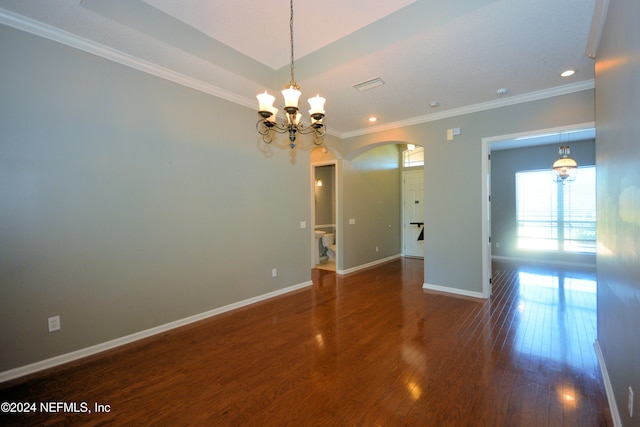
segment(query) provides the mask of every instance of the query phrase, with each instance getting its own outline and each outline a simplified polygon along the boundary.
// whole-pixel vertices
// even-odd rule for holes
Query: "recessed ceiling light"
[[[371,123],[375,123],[377,121],[377,117],[373,116],[372,116],[368,118],[368,121]]]
[[[574,70],[570,69],[565,71],[560,74],[561,77],[568,77],[572,76],[577,72]]]

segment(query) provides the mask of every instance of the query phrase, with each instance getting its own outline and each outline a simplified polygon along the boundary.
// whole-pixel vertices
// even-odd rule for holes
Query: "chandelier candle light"
[[[285,103],[284,109],[286,117],[281,124],[277,122],[278,109],[273,106],[275,97],[265,92],[257,96],[259,107],[258,113],[261,117],[255,127],[265,143],[270,144],[273,140],[272,131],[279,133],[289,133],[289,145],[291,149],[295,148],[296,134],[313,134],[313,141],[315,145],[321,145],[326,131],[323,121],[325,113],[324,106],[326,99],[317,95],[308,100],[310,107],[309,113],[310,119],[310,126],[304,126],[300,121],[302,115],[299,111],[298,102],[301,93],[294,79],[294,56],[293,33],[293,0],[290,0],[290,41],[291,57],[290,68],[291,78],[289,83],[282,92]]]

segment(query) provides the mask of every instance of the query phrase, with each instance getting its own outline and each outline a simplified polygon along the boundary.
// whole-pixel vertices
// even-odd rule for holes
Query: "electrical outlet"
[[[57,331],[61,329],[60,316],[56,316],[48,318],[48,331],[51,332]]]
[[[272,270],[272,277],[277,277],[277,270],[278,269],[274,268]]]
[[[628,389],[628,408],[629,418],[633,417],[634,401],[634,394],[633,390],[631,386],[629,386]]]

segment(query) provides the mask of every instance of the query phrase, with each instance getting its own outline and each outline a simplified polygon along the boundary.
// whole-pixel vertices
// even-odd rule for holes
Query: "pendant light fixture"
[[[283,91],[285,119],[281,123],[277,122],[278,109],[273,106],[275,97],[265,92],[257,96],[259,107],[259,114],[262,118],[256,123],[256,128],[265,143],[270,144],[273,140],[273,132],[289,134],[289,145],[291,149],[295,148],[297,134],[312,134],[314,145],[321,145],[326,131],[323,121],[325,113],[324,106],[326,99],[318,95],[308,100],[310,107],[309,113],[310,119],[310,125],[306,126],[302,124],[301,119],[302,115],[299,111],[298,102],[301,93],[294,77],[293,6],[293,0],[290,0],[290,81]]]
[[[553,163],[554,179],[555,182],[562,182],[563,184],[574,181],[576,177],[578,165],[576,161],[570,157],[570,148],[568,144],[559,146],[559,158]]]

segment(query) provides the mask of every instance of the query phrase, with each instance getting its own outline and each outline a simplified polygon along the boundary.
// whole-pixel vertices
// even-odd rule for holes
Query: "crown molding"
[[[188,76],[178,72],[141,59],[118,50],[16,13],[0,8],[0,23],[62,44],[106,59],[143,72],[248,108],[255,109],[255,101],[206,82]],[[331,135],[343,139],[395,129],[496,108],[548,98],[594,88],[594,79],[572,84],[493,101],[472,105],[367,128],[352,131],[342,132],[338,130],[326,130]],[[598,14],[602,19],[601,27],[606,16],[606,8],[610,0],[598,0],[599,4],[603,4],[602,13]]]
[[[344,132],[341,136],[343,139],[390,130],[458,116],[497,108],[544,99],[591,89],[595,88],[595,81],[592,79],[575,83],[516,96],[472,105],[417,117],[353,131]]]
[[[255,110],[256,101],[239,95],[219,87],[188,76],[175,71],[141,59],[115,49],[90,40],[77,35],[9,11],[0,7],[0,23],[19,30],[57,42],[62,44],[103,58],[140,71],[225,100]],[[342,132],[335,130],[327,129],[327,133],[341,139]]]
[[[610,0],[597,0],[595,8],[587,44],[586,51],[587,56],[593,59],[595,59],[601,38],[609,7]]]
[[[138,58],[123,52],[49,25],[0,8],[0,23],[62,44],[106,59],[163,79],[197,90],[240,105],[255,109],[255,101],[229,91],[178,72]]]

